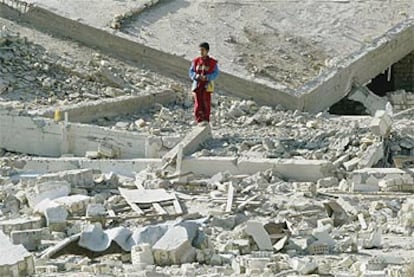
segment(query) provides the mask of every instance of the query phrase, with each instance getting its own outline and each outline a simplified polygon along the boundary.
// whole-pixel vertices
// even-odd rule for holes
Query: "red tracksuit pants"
[[[197,88],[194,92],[194,102],[195,100],[194,107],[194,113],[195,119],[197,123],[204,121],[210,122],[211,100],[211,93],[206,91],[204,88]]]

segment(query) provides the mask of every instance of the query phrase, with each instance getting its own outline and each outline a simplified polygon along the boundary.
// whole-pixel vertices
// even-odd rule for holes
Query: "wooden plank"
[[[232,184],[230,182],[228,190],[227,201],[226,205],[225,212],[231,212],[232,207],[233,203],[234,193],[234,188]]]
[[[155,210],[158,214],[163,215],[168,214],[166,210],[158,203],[153,203],[152,205]]]

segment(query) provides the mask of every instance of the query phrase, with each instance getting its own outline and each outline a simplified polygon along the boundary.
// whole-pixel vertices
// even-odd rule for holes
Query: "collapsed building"
[[[223,91],[214,96],[211,126],[192,126],[192,103],[186,91],[187,84],[174,74],[184,75],[189,61],[141,44],[126,34],[112,33],[131,18],[156,5],[158,1],[147,1],[114,17],[106,30],[54,12],[50,7],[17,1],[1,1],[0,62],[0,244],[0,276],[52,276],[68,274],[144,276],[303,276],[413,276],[414,176],[413,164],[414,136],[412,123],[414,91],[414,25],[411,19],[403,21],[375,40],[321,72],[318,76],[298,88],[276,87],[262,81],[252,81],[225,71],[218,83]],[[52,37],[38,30],[57,35],[65,29],[63,36],[83,44]],[[172,64],[161,64],[166,59]]]

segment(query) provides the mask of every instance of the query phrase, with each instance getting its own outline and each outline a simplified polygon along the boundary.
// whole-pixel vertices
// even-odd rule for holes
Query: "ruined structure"
[[[395,3],[384,12],[385,22],[360,27],[372,36],[363,40],[357,32],[338,41],[338,33],[331,29],[332,37],[323,37],[326,22],[308,22],[321,27],[321,37],[314,34],[314,45],[285,21],[277,23],[252,19],[253,26],[232,25],[236,16],[231,13],[223,30],[234,28],[234,35],[218,33],[216,38],[217,52],[224,60],[217,93],[213,97],[212,120],[210,126],[196,126],[192,120],[192,102],[186,78],[192,41],[176,40],[168,52],[162,45],[179,30],[164,30],[166,17],[174,24],[182,23],[180,14],[197,8],[218,19],[225,10],[241,14],[251,11],[267,14],[280,8],[287,12],[295,8],[306,20],[306,12],[293,4],[262,3],[191,1],[95,1],[76,4],[56,1],[30,1],[2,0],[0,4],[0,185],[0,248],[10,254],[0,253],[0,276],[57,276],[67,274],[150,276],[298,276],[313,274],[321,276],[413,276],[414,240],[413,236],[414,134],[412,119],[414,112],[414,38],[413,3]],[[320,5],[321,12],[347,7],[356,11],[370,4],[335,1]],[[262,66],[251,58],[266,60],[270,56],[264,47],[273,42],[280,56]],[[225,51],[239,53],[231,67]],[[346,18],[339,17],[330,23],[339,29]],[[397,21],[388,15],[404,7]],[[286,61],[285,66],[275,69],[280,57]],[[85,8],[94,6],[97,12],[91,13]],[[278,23],[291,31],[281,32]],[[191,25],[182,27],[192,35]],[[318,40],[327,39],[324,48]],[[316,66],[307,70],[306,63]]]

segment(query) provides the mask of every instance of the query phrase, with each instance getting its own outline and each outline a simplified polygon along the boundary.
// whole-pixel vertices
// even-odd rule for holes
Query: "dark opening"
[[[392,74],[392,68],[391,71],[391,75],[389,81],[388,78],[388,73],[389,69],[388,68],[385,72],[378,75],[373,79],[371,81],[367,86],[372,92],[379,96],[385,96],[387,92],[395,91],[394,78],[394,74]]]
[[[331,114],[340,115],[368,115],[368,114],[365,107],[364,107],[362,103],[351,100],[345,97],[330,107],[329,111],[327,111]]]
[[[367,88],[378,96],[383,97],[389,92],[395,91],[395,84],[394,79],[393,68],[391,68],[391,75],[392,76],[388,77],[388,68],[382,73],[373,78],[370,83],[366,85]],[[339,115],[369,115],[362,103],[350,100],[345,97],[330,107],[329,113]]]

